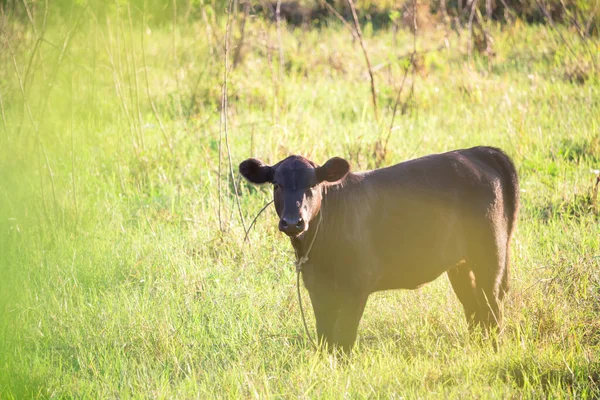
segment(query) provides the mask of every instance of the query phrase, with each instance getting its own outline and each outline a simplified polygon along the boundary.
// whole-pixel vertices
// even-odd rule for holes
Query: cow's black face
[[[308,230],[309,224],[319,212],[322,199],[322,185],[326,182],[334,182],[342,180],[349,171],[349,165],[347,161],[341,158],[332,158],[320,167],[303,157],[299,156],[291,156],[271,167],[256,159],[248,159],[241,163],[239,167],[240,172],[248,181],[259,184],[269,182],[273,183],[274,201],[277,213],[280,218],[279,225],[279,230],[291,237],[298,237]]]
[[[277,212],[280,218],[279,230],[290,236],[298,236],[307,230],[312,217],[319,212],[321,200],[321,192],[316,175],[315,165],[304,158],[296,156],[291,156],[280,163],[274,171],[273,179],[274,201]]]

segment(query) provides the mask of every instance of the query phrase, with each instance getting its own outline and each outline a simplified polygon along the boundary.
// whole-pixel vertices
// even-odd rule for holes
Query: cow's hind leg
[[[502,276],[500,284],[499,296],[499,300],[502,301],[506,294],[508,293],[510,285],[509,285],[510,255],[510,242],[508,242],[505,247],[506,247],[505,254],[504,267],[502,272]]]
[[[491,235],[487,240],[484,236],[477,244],[476,250],[473,253],[473,271],[476,281],[476,293],[479,306],[479,319],[485,330],[489,333],[497,330],[501,322],[502,315],[499,303],[503,295],[501,292],[507,284],[502,284],[505,279],[506,259],[506,242],[500,247],[496,238]]]
[[[478,309],[479,309],[477,297],[475,291],[475,278],[470,268],[463,262],[447,271],[447,274],[456,295],[463,306],[470,332],[473,331],[478,322]]]

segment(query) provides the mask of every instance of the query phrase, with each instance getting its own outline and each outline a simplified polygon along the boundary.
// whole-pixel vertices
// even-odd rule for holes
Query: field
[[[69,398],[322,398],[596,398],[600,396],[600,201],[594,188],[600,166],[600,45],[597,37],[582,38],[572,29],[522,23],[488,25],[494,52],[482,52],[471,46],[467,30],[446,30],[432,23],[417,30],[416,41],[410,30],[362,23],[362,33],[375,75],[377,117],[372,104],[369,76],[359,41],[335,17],[320,26],[292,26],[238,13],[229,18],[206,7],[191,16],[156,21],[122,1],[100,14],[87,7],[51,8],[45,14],[40,6],[26,20],[0,17],[0,398],[46,397]],[[244,242],[244,231],[271,197],[271,188],[250,186],[237,173],[238,162],[253,156],[272,164],[290,154],[302,154],[320,164],[335,155],[347,158],[355,171],[388,165],[418,156],[481,144],[501,147],[513,158],[520,176],[522,205],[512,249],[511,289],[504,303],[505,318],[498,348],[469,336],[462,309],[445,276],[418,290],[382,292],[371,296],[360,326],[357,347],[349,358],[313,351],[304,333],[295,291],[294,255],[288,240],[278,232],[274,208],[266,208]],[[306,290],[303,297],[312,335],[315,325]]]

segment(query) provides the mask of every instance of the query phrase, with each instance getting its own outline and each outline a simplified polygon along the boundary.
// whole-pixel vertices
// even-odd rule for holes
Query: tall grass
[[[570,70],[577,57],[590,57],[586,48],[569,29],[560,31],[574,47],[575,57],[548,27],[518,24],[493,29],[495,55],[467,54],[467,35],[450,34],[449,49],[438,50],[445,34],[435,29],[419,32],[415,73],[407,75],[406,87],[415,87],[412,99],[395,118],[384,159],[377,147],[387,135],[397,95],[407,66],[405,56],[413,51],[413,34],[399,31],[394,48],[391,30],[363,26],[362,33],[375,71],[379,123],[374,117],[368,77],[361,49],[342,25],[335,22],[319,29],[282,27],[280,41],[275,23],[248,17],[238,64],[228,70],[228,108],[222,108],[226,19],[199,5],[200,20],[154,21],[140,9],[118,2],[103,14],[74,5],[69,13],[39,9],[26,24],[6,17],[1,20],[0,91],[2,102],[0,153],[0,397],[521,397],[596,397],[600,395],[600,227],[597,201],[591,195],[595,169],[600,169],[600,90],[598,76],[591,72],[580,80]],[[522,190],[522,211],[514,243],[511,289],[504,306],[506,316],[499,351],[469,338],[461,308],[444,276],[421,290],[384,292],[371,296],[360,328],[358,346],[350,359],[340,359],[313,351],[304,337],[295,296],[291,246],[278,234],[273,209],[262,215],[244,244],[244,228],[236,207],[236,184],[244,220],[249,221],[271,197],[269,188],[249,186],[219,162],[219,123],[227,111],[229,151],[233,165],[252,155],[273,163],[293,152],[321,162],[334,155],[346,157],[355,170],[372,168],[378,159],[386,165],[429,153],[482,144],[505,148],[518,166]],[[234,13],[231,36],[232,49],[241,39],[240,23]],[[283,65],[279,62],[280,43],[285,52]]]

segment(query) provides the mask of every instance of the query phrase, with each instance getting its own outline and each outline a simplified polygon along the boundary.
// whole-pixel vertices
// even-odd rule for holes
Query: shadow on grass
[[[430,354],[432,350],[432,342],[440,343],[450,348],[463,347],[468,340],[479,344],[484,347],[489,345],[490,351],[493,345],[485,339],[475,337],[462,340],[458,337],[451,335],[440,335],[433,338],[428,334],[424,334],[421,341],[412,340],[408,339],[406,335],[400,334],[388,334],[384,333],[376,335],[360,335],[360,332],[355,344],[355,348],[359,346],[364,350],[369,351],[379,348],[383,343],[387,343],[391,340],[394,344],[394,350],[400,355],[409,358],[420,356],[426,356]],[[262,340],[284,341],[291,346],[300,349],[314,349],[309,338],[304,333],[295,335],[269,335]],[[312,340],[316,341],[316,332],[311,332]],[[405,346],[406,343],[410,343],[410,346]]]
[[[572,139],[565,139],[560,142],[556,154],[552,154],[553,158],[559,157],[566,161],[578,163],[588,160],[595,164],[600,162],[600,135],[597,135],[588,140],[582,138]]]
[[[585,394],[591,398],[597,398],[600,394],[600,363],[594,363],[580,365],[570,366],[566,364],[559,366],[552,366],[546,367],[533,360],[517,362],[502,366],[498,366],[496,372],[505,382],[512,382],[521,388],[533,388],[538,389],[547,394],[553,388],[557,388],[568,389],[571,394],[580,397]]]
[[[551,201],[539,208],[539,213],[542,220],[546,222],[556,218],[563,219],[568,219],[581,220],[587,217],[591,216],[595,219],[600,219],[600,206],[598,203],[598,195],[597,195],[600,179],[597,179],[595,185],[589,192],[581,194],[581,193],[576,194],[571,198],[564,198],[559,201]]]
[[[39,376],[35,376],[29,373],[11,371],[10,368],[2,373],[3,377],[0,380],[0,398],[5,399],[16,399],[35,398],[47,396],[46,386],[43,378]]]

